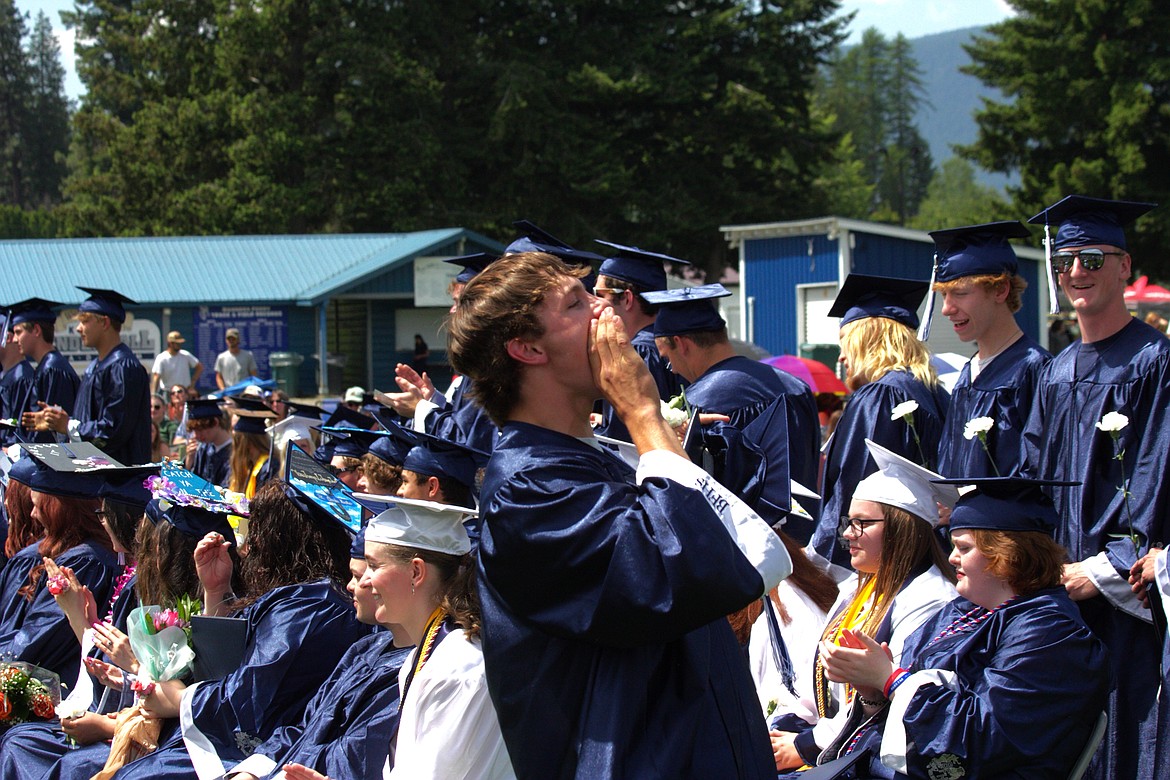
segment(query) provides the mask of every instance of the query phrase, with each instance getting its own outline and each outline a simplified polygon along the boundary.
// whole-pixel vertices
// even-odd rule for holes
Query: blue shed
[[[254,352],[262,376],[269,377],[268,358],[272,352],[295,352],[306,358],[293,375],[294,395],[333,394],[350,385],[394,390],[394,364],[412,357],[414,334],[421,334],[431,347],[431,362],[440,364],[436,383],[444,381],[445,339],[440,326],[450,305],[447,286],[460,269],[440,261],[445,258],[478,251],[501,252],[504,245],[461,227],[393,234],[0,240],[0,272],[5,280],[3,304],[36,297],[75,304],[85,296],[75,285],[115,289],[136,301],[121,335],[149,370],[169,331],[180,331],[186,339],[184,346],[203,362],[205,370],[198,387],[205,392],[215,390],[213,365],[224,346],[224,333],[230,326],[241,330],[241,346]],[[62,311],[57,322],[57,346],[81,371],[95,353],[83,348],[71,325],[75,308]]]
[[[851,272],[929,281],[935,245],[926,232],[882,224],[834,217],[819,219],[721,227],[727,242],[738,251],[742,301],[739,326],[744,338],[775,354],[802,354],[818,358],[837,347],[839,319],[826,316],[844,279]],[[1020,273],[1028,282],[1021,311],[1015,316],[1024,332],[1044,345],[1047,341],[1046,319],[1048,292],[1043,282],[1043,250],[1016,245],[1015,250],[1020,260]],[[974,354],[974,346],[961,343],[940,313],[942,300],[936,300],[934,322],[928,343],[934,353]]]

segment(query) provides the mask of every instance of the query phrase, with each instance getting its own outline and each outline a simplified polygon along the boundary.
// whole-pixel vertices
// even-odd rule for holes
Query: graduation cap
[[[597,239],[598,243],[618,250],[618,254],[605,260],[598,271],[599,275],[621,280],[647,291],[666,290],[668,280],[662,263],[667,262],[690,265],[689,261],[632,247]]]
[[[352,491],[322,465],[295,444],[290,444],[287,451],[285,469],[285,494],[304,512],[319,521],[339,524],[351,535],[356,535],[362,526],[362,505],[355,500]]]
[[[91,296],[79,305],[79,311],[107,316],[112,320],[123,322],[126,316],[123,304],[136,304],[137,302],[115,291],[106,289],[77,286],[77,288]]]
[[[289,416],[296,416],[314,420],[318,422],[327,418],[329,414],[327,411],[315,405],[301,402],[288,401],[286,404]]]
[[[354,440],[363,453],[370,453],[393,466],[401,466],[406,456],[413,444],[389,430],[368,431],[349,428],[351,429],[334,429],[334,431],[344,430],[347,438]],[[348,454],[335,449],[335,454]]]
[[[1062,486],[1066,487],[1077,486],[1082,482],[1031,479],[1011,476],[1007,477],[965,478],[940,480],[940,484],[973,486],[974,490],[964,493],[952,511],[949,524],[952,532],[967,529],[979,529],[1014,532],[1037,531],[1053,536],[1059,519],[1054,502],[1042,488]]]
[[[161,469],[161,465],[150,467],[149,471],[144,472],[142,467],[134,467],[123,469],[110,469],[97,472],[104,479],[104,485],[100,491],[101,498],[132,506],[142,512],[151,500],[152,496],[143,479],[144,474],[157,475]]]
[[[365,533],[366,529],[364,525],[361,530],[356,534],[351,544],[350,557],[359,560],[364,559],[365,555],[364,549],[365,545]]]
[[[571,264],[590,267],[594,262],[601,262],[606,259],[598,254],[574,248],[567,243],[540,228],[526,218],[511,223],[523,234],[506,247],[504,254],[515,254],[523,252],[542,252],[553,255]]]
[[[407,499],[388,496],[365,496],[361,498],[385,504],[385,508],[370,521],[366,528],[366,541],[410,547],[461,556],[469,552],[472,545],[463,521],[477,514],[475,510],[428,501]]]
[[[188,420],[201,419],[205,419],[222,418],[223,412],[219,401],[215,399],[193,399],[186,402],[186,411]]]
[[[152,497],[146,508],[146,516],[156,524],[165,519],[186,536],[198,539],[212,531],[218,532],[228,540],[236,539],[229,519],[230,515],[249,516],[247,501],[241,494],[228,492],[186,469],[169,463],[163,465],[160,476],[148,478],[143,484]]]
[[[417,438],[417,443],[410,449],[402,463],[402,468],[426,477],[449,477],[466,486],[470,491],[475,492],[475,478],[478,467],[490,458],[490,454],[450,440],[444,439],[423,432],[413,431],[413,435]]]
[[[98,471],[76,472],[57,471],[36,458],[31,456],[18,459],[9,470],[8,477],[27,486],[34,491],[69,498],[87,499],[100,498],[106,483]]]
[[[919,324],[917,312],[930,286],[927,282],[900,278],[850,274],[842,286],[827,316],[840,317],[842,326],[856,320],[871,317],[881,317],[891,319],[915,330]]]
[[[466,284],[500,256],[484,252],[481,252],[450,258],[443,260],[444,263],[461,266],[463,270],[455,277],[455,282]]]
[[[922,324],[918,334],[919,339],[925,341],[929,336],[935,301],[934,282],[950,282],[967,276],[1011,274],[1018,274],[1018,260],[1008,239],[1030,237],[1030,231],[1017,220],[1012,220],[933,231],[929,233],[936,247],[929,291]]]
[[[654,337],[682,335],[693,332],[723,330],[726,324],[714,304],[715,299],[732,295],[720,284],[715,284],[641,293],[641,297],[648,303],[661,306],[654,323]]]
[[[64,306],[65,304],[34,297],[14,304],[10,308],[11,313],[10,320],[10,325],[26,323],[54,324],[57,315],[53,310],[58,307]]]
[[[953,506],[959,497],[958,490],[950,483],[944,481],[942,476],[919,465],[868,439],[864,441],[879,470],[859,481],[851,499],[870,501],[894,506],[926,521],[933,527],[937,527],[940,520],[936,505]]]
[[[275,422],[267,429],[276,448],[281,449],[288,443],[294,441],[312,442],[312,433],[313,419],[294,415],[290,415],[284,419]]]
[[[1058,314],[1060,310],[1056,281],[1051,259],[1053,252],[1068,248],[1098,244],[1115,246],[1123,250],[1127,249],[1123,227],[1156,207],[1154,203],[1120,201],[1095,198],[1079,195],[1070,195],[1030,218],[1029,224],[1043,224],[1045,236],[1044,240],[1050,304],[1050,314]],[[1051,234],[1051,226],[1054,222],[1059,225],[1055,238]]]
[[[163,521],[168,522],[185,536],[195,539],[202,539],[206,534],[214,531],[222,535],[225,539],[232,540],[236,537],[229,521],[229,513],[192,504],[188,505],[175,503],[165,498],[153,498],[146,504],[145,511],[147,517],[156,525]]]
[[[275,418],[276,414],[260,399],[253,396],[243,395],[228,396],[228,400],[232,403],[226,408],[237,417],[233,425],[233,430],[244,433],[257,433],[262,434],[267,432],[266,420]]]
[[[351,409],[339,403],[335,410],[329,415],[324,424],[325,427],[350,427],[368,430],[372,429],[379,423],[372,417]]]

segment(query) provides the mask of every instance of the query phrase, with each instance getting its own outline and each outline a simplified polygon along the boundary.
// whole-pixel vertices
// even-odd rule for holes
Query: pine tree
[[[0,0],[0,202],[21,206],[25,204],[25,130],[27,123],[29,71],[23,44],[25,32],[25,17],[16,7],[12,0]]]
[[[60,47],[53,33],[51,22],[45,12],[40,12],[35,21],[28,48],[29,74],[30,78],[26,130],[24,134],[26,182],[25,203],[32,207],[48,207],[61,201],[61,182],[67,173],[66,162],[69,140],[70,107],[64,91],[65,70],[60,61]]]

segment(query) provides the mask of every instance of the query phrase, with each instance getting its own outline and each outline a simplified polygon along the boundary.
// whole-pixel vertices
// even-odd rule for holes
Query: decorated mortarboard
[[[983,275],[1018,274],[1018,259],[1008,239],[1015,238],[1026,238],[1031,235],[1027,228],[1017,220],[1012,220],[933,231],[929,233],[936,246],[929,291],[922,324],[918,336],[925,341],[929,336],[935,301],[934,283],[949,282],[965,277]]]
[[[1053,536],[1059,519],[1054,502],[1042,488],[1047,487],[1070,487],[1080,485],[1077,481],[1038,480],[1019,477],[988,477],[979,479],[967,478],[940,480],[941,484],[974,487],[963,494],[951,513],[949,524],[951,532],[973,529],[1016,532],[1034,531]]]
[[[89,442],[69,442],[67,443],[21,443],[21,447],[35,458],[56,471],[67,473],[85,473],[99,471],[119,471],[129,474],[139,473],[145,474],[157,468],[155,464],[131,465],[124,465]]]
[[[617,254],[604,260],[599,270],[599,275],[617,279],[636,286],[645,291],[665,290],[667,286],[667,278],[663,263],[667,262],[689,265],[691,262],[667,255],[597,239],[597,243],[619,250]]]
[[[112,320],[123,322],[126,317],[124,304],[136,304],[137,302],[116,291],[104,289],[78,286],[77,288],[91,296],[79,304],[79,312],[96,314],[108,317]]]
[[[1030,218],[1027,222],[1044,226],[1044,239],[1050,306],[1049,314],[1058,314],[1060,310],[1051,256],[1054,251],[1097,244],[1113,246],[1127,250],[1124,226],[1156,207],[1154,203],[1107,200],[1079,195],[1070,195]],[[1056,235],[1052,235],[1052,223],[1058,224]]]
[[[541,252],[553,255],[571,264],[587,266],[604,261],[604,257],[598,254],[574,248],[567,243],[540,228],[526,218],[513,222],[513,226],[522,232],[520,236],[506,247],[505,254],[515,254],[523,252]]]
[[[32,323],[53,324],[57,318],[54,309],[67,305],[62,303],[37,298],[30,298],[14,304],[10,308],[12,314],[10,318],[10,324]]]
[[[827,316],[841,317],[841,326],[857,320],[872,317],[889,318],[915,330],[919,324],[917,312],[929,288],[929,282],[899,278],[850,274],[842,286]]]
[[[420,500],[407,499],[390,496],[378,496],[362,494],[361,498],[370,506],[381,505],[379,513],[372,518],[366,528],[366,541],[415,548],[460,556],[470,552],[472,545],[463,521],[478,514],[473,509]]]
[[[11,467],[8,473],[9,480],[14,480],[23,484],[35,491],[68,498],[98,498],[104,481],[98,476],[93,474],[71,474],[56,471],[32,457],[24,457],[17,460]]]
[[[417,437],[417,444],[409,450],[402,464],[402,468],[423,476],[449,477],[464,485],[474,493],[476,472],[479,466],[486,464],[490,454],[450,440],[444,439],[422,432],[412,432]]]
[[[654,323],[654,337],[676,336],[694,332],[722,330],[727,326],[714,304],[715,299],[730,296],[731,292],[718,283],[714,284],[675,289],[644,292],[640,296],[648,303],[661,306]]]
[[[205,419],[222,418],[223,414],[223,409],[219,401],[215,399],[193,399],[186,402],[186,411],[188,419]]]
[[[16,461],[9,472],[9,478],[16,480],[39,492],[70,498],[99,498],[111,491],[111,485],[117,485],[157,469],[156,465],[143,465],[125,466],[107,455],[89,442],[72,442],[67,444],[47,443],[21,443],[20,447],[29,455]]]
[[[223,490],[188,470],[167,464],[158,476],[148,478],[143,484],[150,492],[151,500],[146,507],[146,515],[155,525],[165,520],[189,538],[200,539],[208,533],[215,532],[230,540],[236,538],[229,519],[230,515],[248,516],[248,500],[241,494]]]
[[[499,257],[499,255],[483,252],[480,252],[444,259],[444,263],[461,266],[463,270],[455,277],[455,282],[465,284],[471,280]]]
[[[954,486],[942,481],[942,476],[919,465],[866,438],[865,443],[879,470],[861,480],[854,491],[852,499],[870,501],[896,507],[924,520],[936,528],[940,520],[936,505],[953,506],[958,498],[958,491]]]
[[[352,535],[358,533],[362,526],[362,505],[356,501],[351,490],[326,468],[295,444],[289,444],[286,456],[285,480],[287,484],[286,495],[308,514],[320,520],[338,523]]]

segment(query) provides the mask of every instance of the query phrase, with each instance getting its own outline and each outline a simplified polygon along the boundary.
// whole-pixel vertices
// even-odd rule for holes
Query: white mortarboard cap
[[[308,451],[312,449],[312,426],[319,425],[319,420],[307,417],[293,415],[273,423],[268,430],[276,446],[281,448],[290,441],[300,441],[309,443]]]
[[[865,443],[879,470],[863,479],[856,488],[852,498],[885,504],[902,509],[926,521],[933,527],[937,527],[939,523],[937,504],[953,507],[959,496],[954,486],[937,484],[931,481],[943,478],[939,475],[867,439]]]
[[[476,515],[476,510],[428,501],[360,494],[356,498],[366,501],[373,500],[385,501],[388,506],[370,521],[366,529],[366,541],[410,547],[461,556],[469,552],[472,545],[463,523],[465,519]]]

